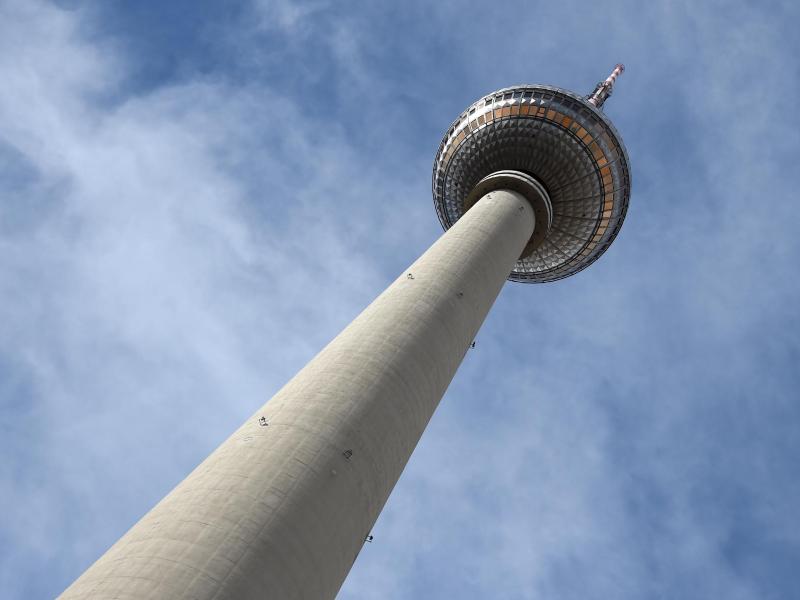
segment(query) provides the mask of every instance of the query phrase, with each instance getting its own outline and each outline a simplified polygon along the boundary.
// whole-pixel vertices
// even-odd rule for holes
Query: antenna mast
[[[605,101],[612,93],[612,89],[617,77],[623,73],[625,68],[622,63],[618,63],[610,75],[603,81],[597,84],[596,88],[594,90],[587,98],[588,102],[598,108],[602,107]]]

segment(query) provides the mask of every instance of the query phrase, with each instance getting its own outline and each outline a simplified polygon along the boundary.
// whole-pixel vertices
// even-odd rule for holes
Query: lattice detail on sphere
[[[619,134],[603,113],[581,97],[566,90],[548,86],[520,86],[500,90],[477,101],[459,116],[445,134],[434,163],[432,186],[436,210],[443,227],[448,230],[463,214],[464,200],[476,183],[493,172],[504,170],[522,171],[536,178],[548,190],[553,210],[553,223],[547,238],[533,253],[517,262],[509,278],[521,282],[546,282],[564,278],[581,270],[596,260],[608,247],[617,235],[626,214],[630,193],[630,174],[627,154]]]

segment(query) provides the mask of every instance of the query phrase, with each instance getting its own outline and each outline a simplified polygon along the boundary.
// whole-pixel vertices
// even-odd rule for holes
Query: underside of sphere
[[[433,170],[433,195],[438,216],[444,228],[448,230],[464,213],[465,199],[480,180],[496,171],[515,170],[531,175],[547,189],[552,204],[553,220],[549,233],[533,252],[517,261],[509,279],[522,282],[549,282],[569,276],[588,266],[605,251],[617,235],[626,213],[630,194],[629,162],[621,138],[604,114],[581,97],[566,90],[545,86],[520,86],[500,90],[477,101],[464,111],[448,130],[439,148]]]

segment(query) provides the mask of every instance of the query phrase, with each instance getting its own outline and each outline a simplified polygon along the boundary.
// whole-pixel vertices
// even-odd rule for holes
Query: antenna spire
[[[602,107],[605,101],[612,93],[612,89],[617,77],[623,73],[625,68],[622,63],[618,63],[608,77],[603,81],[597,84],[594,90],[587,98],[588,102],[592,104],[598,108]]]

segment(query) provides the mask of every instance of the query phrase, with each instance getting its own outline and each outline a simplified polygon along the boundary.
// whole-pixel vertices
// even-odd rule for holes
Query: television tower
[[[434,411],[507,278],[519,282],[550,282],[576,273],[595,261],[613,243],[625,216],[630,194],[629,162],[621,138],[601,109],[623,67],[619,65],[587,98],[553,86],[525,85],[498,90],[469,106],[446,131],[433,166],[434,207],[446,232],[322,351],[64,592],[65,599],[111,599],[286,600],[331,599],[336,595]]]

